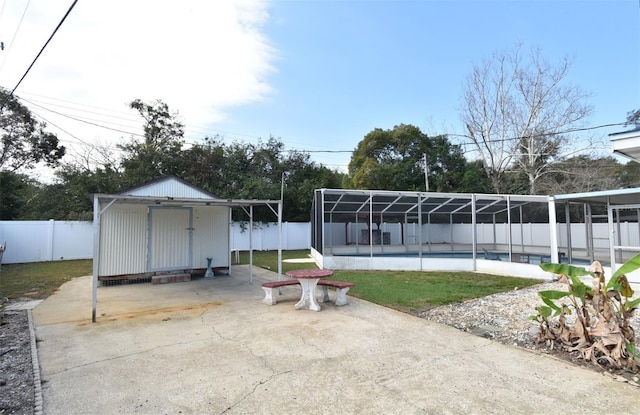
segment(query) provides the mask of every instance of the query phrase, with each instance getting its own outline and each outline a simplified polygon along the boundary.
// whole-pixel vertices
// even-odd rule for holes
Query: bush
[[[640,298],[632,299],[634,294],[625,274],[640,268],[640,253],[628,261],[614,273],[610,280],[606,283],[602,266],[597,260],[587,269],[565,264],[540,264],[541,269],[558,275],[560,280],[568,284],[568,291],[547,290],[538,292],[544,304],[536,308],[537,314],[529,318],[540,323],[539,330],[533,340],[540,343],[546,342],[551,350],[556,346],[567,352],[577,352],[579,357],[604,368],[623,369],[638,372],[640,357],[636,350],[636,338],[634,330],[629,323],[631,316],[640,303]],[[584,275],[593,277],[592,287],[587,286],[581,279]],[[576,313],[573,324],[568,322],[567,316]]]

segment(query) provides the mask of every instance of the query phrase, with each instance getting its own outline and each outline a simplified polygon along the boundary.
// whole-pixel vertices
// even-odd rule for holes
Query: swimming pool
[[[369,257],[382,258],[420,258],[419,252],[404,252],[382,253],[349,253],[333,254],[333,256],[340,257],[348,257],[365,258]],[[551,263],[551,255],[536,253],[513,253],[511,262],[538,265],[542,263]],[[422,258],[438,258],[461,259],[473,259],[473,253],[466,251],[430,251],[422,253]],[[498,252],[488,251],[477,253],[476,258],[505,262],[510,262],[508,252]],[[572,258],[571,264],[582,266],[586,266],[591,264],[590,259],[580,258]],[[568,264],[569,260],[565,255],[560,255],[560,262]],[[608,265],[608,261],[599,261],[604,265]]]

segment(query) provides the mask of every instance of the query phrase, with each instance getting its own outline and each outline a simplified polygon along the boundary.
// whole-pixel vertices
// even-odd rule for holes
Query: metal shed
[[[231,263],[230,236],[231,209],[236,208],[244,210],[249,217],[249,233],[253,227],[253,206],[266,206],[277,216],[279,235],[281,235],[282,201],[278,200],[251,200],[221,199],[210,193],[174,176],[167,176],[115,194],[97,194],[93,195],[94,209],[93,300],[92,321],[96,320],[97,290],[99,280],[122,276],[141,276],[146,277],[169,272],[184,272],[207,268],[209,257],[213,269],[230,271]],[[279,243],[279,260],[281,257],[281,244]]]

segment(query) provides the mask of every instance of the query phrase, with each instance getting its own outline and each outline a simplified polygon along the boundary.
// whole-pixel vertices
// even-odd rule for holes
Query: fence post
[[[48,231],[47,254],[48,261],[53,261],[54,247],[54,236],[55,222],[52,218],[49,221]]]

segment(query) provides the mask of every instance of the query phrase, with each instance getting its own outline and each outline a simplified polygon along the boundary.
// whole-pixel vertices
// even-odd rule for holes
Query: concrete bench
[[[347,293],[351,287],[355,286],[355,283],[331,280],[321,280],[318,281],[318,286],[322,287],[322,297],[320,302],[329,302],[330,300],[328,293],[328,287],[336,288],[336,297],[335,306],[342,306],[348,304],[346,297]],[[293,285],[300,285],[298,280],[291,279],[287,280],[266,282],[262,284],[262,288],[265,292],[265,296],[262,302],[268,305],[274,305],[278,302],[273,291],[276,288]]]
[[[299,285],[299,280],[289,279],[291,280],[286,280],[266,282],[261,285],[265,293],[265,298],[261,301],[265,304],[274,305],[277,303],[276,297],[274,296],[273,289],[291,285]]]
[[[327,287],[331,287],[336,288],[336,297],[335,306],[342,306],[348,304],[346,297],[347,293],[351,287],[355,286],[355,284],[350,282],[337,281],[333,280],[319,280],[318,284],[323,290],[321,302],[326,302],[330,301]]]

